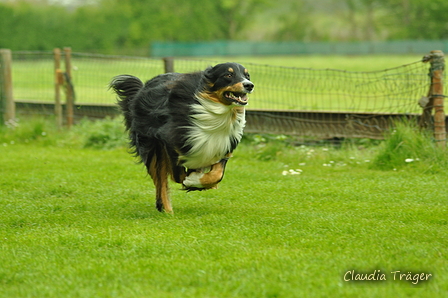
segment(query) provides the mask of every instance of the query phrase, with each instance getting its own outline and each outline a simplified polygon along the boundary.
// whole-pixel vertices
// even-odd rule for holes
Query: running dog
[[[199,72],[187,73],[170,73],[158,75],[144,84],[139,78],[129,75],[119,75],[112,80],[110,87],[118,96],[118,104],[124,116],[124,122],[130,138],[130,145],[134,153],[146,167],[154,183],[156,191],[156,207],[159,211],[172,212],[168,191],[168,176],[177,183],[181,183],[186,191],[217,188],[218,183],[223,179],[226,163],[241,140],[245,123],[245,107],[248,102],[248,94],[252,92],[254,87],[247,69],[238,63],[222,63]]]

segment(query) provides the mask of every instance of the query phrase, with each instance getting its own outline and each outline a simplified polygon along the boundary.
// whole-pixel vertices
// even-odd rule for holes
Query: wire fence
[[[427,96],[430,83],[428,73],[429,65],[417,60],[409,64],[378,71],[354,72],[331,69],[321,69],[299,68],[243,63],[249,70],[256,87],[247,107],[248,112],[271,112],[270,117],[281,112],[288,112],[287,117],[302,117],[308,128],[300,127],[297,119],[288,125],[293,126],[289,133],[296,134],[313,134],[309,128],[312,123],[326,121],[321,116],[311,119],[300,116],[309,113],[326,114],[339,114],[346,118],[351,114],[396,114],[405,115],[422,113],[418,102],[423,96]],[[116,114],[115,95],[108,89],[108,85],[114,75],[125,74],[132,74],[145,81],[166,71],[163,59],[75,53],[71,53],[71,83],[74,87],[75,112],[78,117],[87,116],[102,117]],[[51,106],[55,101],[55,65],[53,52],[12,52],[12,71],[14,99],[19,106],[18,113],[54,114]],[[209,66],[226,61],[220,61],[197,59],[176,59],[172,61],[175,72],[188,72],[202,70]],[[287,129],[279,127],[266,132],[288,133]],[[64,72],[64,62],[60,67]],[[37,109],[32,105],[39,105]],[[337,130],[344,129],[338,126]]]

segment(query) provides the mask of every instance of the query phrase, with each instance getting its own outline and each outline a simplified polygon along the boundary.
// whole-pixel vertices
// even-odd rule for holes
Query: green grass
[[[347,142],[340,148],[323,144],[316,146],[291,146],[294,140],[284,137],[248,136],[229,162],[224,179],[217,190],[186,193],[173,184],[171,193],[175,214],[171,215],[158,213],[154,207],[154,188],[141,165],[137,165],[122,145],[123,138],[117,136],[116,119],[94,124],[86,122],[70,131],[55,131],[48,122],[39,119],[30,123],[22,123],[14,130],[0,127],[0,297],[443,297],[448,290],[447,221],[446,171],[423,171],[431,164],[404,162],[394,170],[379,170],[372,166],[385,145],[374,142]],[[349,270],[370,273],[378,269],[387,274],[386,282],[345,282],[342,277]],[[394,280],[391,271],[432,273],[433,278],[415,285],[405,281]],[[110,136],[96,142],[99,130]],[[97,149],[100,143],[109,150]]]
[[[416,102],[419,98],[427,93],[427,65],[419,64],[424,69],[418,74],[410,75],[403,70],[371,75],[368,80],[364,75],[348,73],[343,71],[378,71],[399,66],[421,60],[421,56],[393,56],[376,55],[372,56],[260,56],[250,57],[206,57],[202,60],[190,60],[180,59],[175,61],[175,72],[188,72],[201,69],[220,62],[233,61],[243,63],[250,69],[253,80],[257,86],[248,107],[254,109],[292,109],[369,112],[367,111],[408,113],[421,112]],[[88,103],[113,105],[116,99],[112,92],[108,90],[108,84],[114,76],[121,74],[131,74],[147,80],[164,71],[162,59],[119,59],[100,56],[95,58],[87,55],[74,55],[72,61],[72,73],[76,96],[76,103]],[[46,101],[54,101],[54,86],[53,63],[52,59],[42,59],[37,61],[16,59],[13,64],[14,97],[19,100]],[[304,70],[299,71],[288,68],[266,68],[264,65],[320,69],[317,71]],[[335,72],[327,69],[344,70]],[[405,94],[399,94],[405,90],[409,92]]]

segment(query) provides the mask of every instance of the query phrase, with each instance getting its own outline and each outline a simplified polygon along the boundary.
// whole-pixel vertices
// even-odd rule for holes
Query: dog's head
[[[211,99],[226,105],[238,105],[243,106],[247,104],[248,100],[248,94],[252,92],[254,88],[254,84],[250,80],[250,76],[247,69],[238,63],[223,63],[209,68],[204,71],[204,76],[207,82],[207,93]]]

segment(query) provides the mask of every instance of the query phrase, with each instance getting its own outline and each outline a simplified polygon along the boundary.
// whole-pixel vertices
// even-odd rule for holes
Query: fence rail
[[[392,124],[393,120],[401,117],[414,118],[423,125],[434,130],[435,126],[432,110],[436,106],[437,118],[438,139],[441,143],[445,138],[446,127],[441,128],[445,121],[443,110],[443,72],[440,72],[443,61],[443,53],[435,50],[423,60],[379,71],[355,72],[330,69],[316,69],[284,67],[254,64],[245,64],[256,82],[256,91],[251,97],[250,105],[247,110],[247,132],[276,133],[327,138],[338,137],[381,138]],[[115,96],[108,89],[108,83],[114,75],[129,73],[145,80],[166,71],[186,72],[200,70],[208,66],[221,62],[195,59],[162,59],[96,55],[70,52],[66,49],[61,52],[13,52],[11,56],[14,61],[11,74],[14,96],[10,101],[6,101],[5,73],[0,88],[2,96],[2,115],[8,118],[5,108],[12,100],[19,115],[39,114],[54,115],[59,109],[65,116],[65,123],[70,123],[70,116],[76,121],[81,117],[101,118],[109,115],[114,116],[118,114],[115,104]],[[62,91],[65,95],[66,102],[59,105],[57,93]],[[73,95],[74,105],[72,116],[69,102],[70,91]],[[435,64],[439,65],[437,73],[433,69]],[[438,54],[441,60],[434,64]],[[56,55],[60,55],[60,61],[56,62]],[[435,90],[433,86],[438,86],[442,89]],[[438,82],[434,81],[435,77],[439,78]]]

